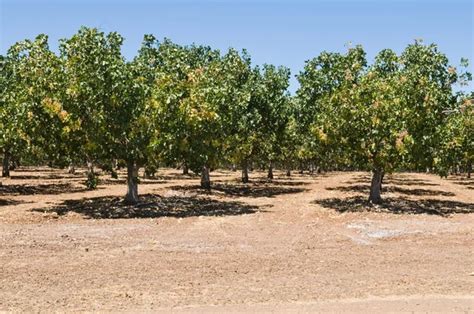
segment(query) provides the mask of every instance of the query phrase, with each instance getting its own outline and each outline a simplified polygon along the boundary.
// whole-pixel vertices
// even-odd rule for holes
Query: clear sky
[[[126,39],[123,48],[124,55],[129,59],[134,56],[145,33],[152,33],[158,38],[167,37],[180,44],[199,43],[225,50],[229,47],[248,50],[255,64],[269,63],[288,66],[292,71],[292,76],[302,69],[305,61],[317,55],[322,51],[344,51],[347,43],[362,44],[367,52],[370,61],[380,49],[389,48],[399,52],[416,38],[422,38],[426,43],[436,42],[442,51],[447,54],[453,65],[458,65],[461,57],[466,57],[474,63],[473,16],[473,0],[379,0],[338,0],[334,1],[274,0],[195,0],[156,1],[146,0],[35,0],[0,0],[0,54],[4,54],[10,45],[25,38],[33,38],[41,32],[50,35],[50,45],[56,52],[58,39],[71,36],[82,25],[99,28],[104,31],[119,31]],[[299,85],[293,76],[290,91],[294,91]],[[471,63],[470,72],[474,69]]]

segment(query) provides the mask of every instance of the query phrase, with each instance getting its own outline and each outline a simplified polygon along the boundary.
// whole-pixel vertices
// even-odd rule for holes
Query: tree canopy
[[[127,192],[125,200],[132,204],[138,202],[138,168],[143,167],[151,176],[159,165],[179,166],[201,175],[201,187],[211,189],[210,171],[218,167],[240,166],[242,173],[242,183],[250,181],[248,170],[255,165],[269,169],[268,178],[272,179],[275,164],[289,171],[297,166],[333,170],[365,170],[373,173],[369,202],[380,203],[383,174],[401,170],[430,171],[445,175],[453,169],[461,168],[470,174],[473,160],[473,96],[454,91],[453,84],[465,84],[472,76],[463,70],[467,65],[467,60],[461,60],[461,68],[457,70],[435,44],[426,45],[419,41],[409,45],[399,54],[384,48],[370,63],[362,46],[350,47],[345,53],[325,52],[306,62],[305,67],[297,76],[300,85],[295,95],[288,93],[290,71],[286,67],[267,64],[253,66],[249,52],[230,49],[224,52],[202,45],[180,45],[168,39],[159,41],[152,35],[145,35],[142,45],[133,60],[127,60],[122,53],[123,36],[115,32],[106,33],[94,28],[81,27],[75,35],[60,41],[59,55],[50,50],[47,35],[39,35],[35,40],[24,40],[12,46],[6,55],[0,57],[0,149],[3,155],[3,176],[8,176],[11,164],[16,160],[38,163],[51,163],[59,166],[88,164],[89,170],[88,186],[94,188],[96,184],[94,165],[114,172],[118,162],[127,166]]]

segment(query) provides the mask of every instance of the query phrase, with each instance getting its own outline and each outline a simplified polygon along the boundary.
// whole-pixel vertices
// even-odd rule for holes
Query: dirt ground
[[[289,178],[277,171],[274,182],[266,182],[264,172],[250,172],[251,184],[239,184],[239,172],[217,171],[210,173],[215,189],[210,193],[198,189],[199,178],[181,175],[178,170],[160,170],[156,179],[140,180],[141,203],[133,207],[122,204],[120,198],[125,192],[124,173],[117,181],[104,174],[99,188],[94,191],[84,190],[84,172],[69,176],[65,170],[43,168],[22,168],[12,172],[12,179],[3,179],[0,188],[0,311],[138,311],[159,310],[179,312],[380,312],[393,311],[474,312],[474,181],[459,177],[444,179],[428,174],[405,173],[386,176],[383,194],[385,205],[371,208],[366,203],[370,179],[369,173],[359,172],[339,172],[320,174],[314,176],[294,174]]]

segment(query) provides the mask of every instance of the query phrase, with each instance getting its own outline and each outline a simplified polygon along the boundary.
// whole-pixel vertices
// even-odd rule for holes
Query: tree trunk
[[[9,167],[10,159],[10,153],[8,152],[4,152],[4,154],[2,166],[2,177],[10,177],[10,171]]]
[[[271,180],[274,179],[273,168],[273,162],[271,161],[270,160],[269,165],[268,171],[267,178]]]
[[[233,172],[237,171],[237,168],[235,164],[232,164],[231,169]]]
[[[93,162],[87,162],[88,174],[91,175],[95,175],[94,171],[94,167]]]
[[[96,175],[94,171],[94,167],[93,162],[87,162],[87,166],[88,170],[87,174],[86,187],[87,185],[88,189],[93,190],[97,188],[98,181]]]
[[[114,179],[118,179],[117,167],[118,161],[117,163],[117,159],[113,159],[111,163],[111,178]]]
[[[138,169],[136,165],[133,161],[127,161],[127,193],[125,197],[125,202],[132,205],[136,204],[139,200],[138,193]]]
[[[73,163],[70,163],[68,167],[68,173],[71,174],[75,174],[75,167]]]
[[[211,189],[210,173],[210,170],[208,166],[204,166],[202,167],[201,176],[201,188],[209,190]]]
[[[248,169],[248,164],[247,160],[244,160],[242,163],[242,175],[241,179],[242,183],[247,183],[249,182]]]
[[[21,158],[12,158],[12,164],[14,165],[14,169],[13,170],[20,167],[21,166],[20,159]]]
[[[299,164],[299,174],[303,174],[304,172],[304,167],[303,162],[300,161]]]
[[[384,172],[380,169],[374,169],[371,184],[371,186],[369,198],[369,202],[375,204],[379,204],[382,202],[381,193],[381,185],[383,173]]]
[[[384,170],[383,172],[382,170],[380,181],[380,191],[382,191],[383,185],[383,181],[385,174]]]
[[[472,164],[470,160],[469,162],[467,162],[466,170],[467,174],[467,178],[469,179],[471,178]]]
[[[183,175],[187,175],[189,174],[189,170],[188,166],[186,162],[183,162],[182,167],[182,173]]]

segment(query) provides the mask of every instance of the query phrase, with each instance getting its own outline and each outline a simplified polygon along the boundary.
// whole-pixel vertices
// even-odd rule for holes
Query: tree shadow
[[[410,186],[439,186],[440,184],[428,182],[424,180],[416,179],[402,179],[388,178],[384,178],[383,183],[384,185],[389,184],[397,185]],[[360,177],[346,182],[344,183],[351,184],[362,184],[367,183],[371,181],[371,177],[362,178]]]
[[[12,179],[10,180],[44,180],[65,179],[72,179],[79,178],[83,175],[79,174],[58,174],[38,175],[20,175],[12,174],[10,178]]]
[[[22,167],[20,168],[15,168],[17,169],[10,171],[15,173],[16,172],[54,172],[58,171],[58,169],[48,168],[30,168]]]
[[[156,176],[152,179],[171,181],[172,180],[192,180],[197,179],[201,176],[194,174],[189,173],[191,174],[184,175],[186,174],[177,174],[159,175],[154,175]]]
[[[63,183],[59,184],[50,184],[28,185],[21,185],[17,184],[11,185],[0,185],[0,195],[33,195],[37,194],[44,195],[50,194],[54,195],[66,193],[75,193],[84,192],[88,190],[84,187],[76,187],[69,183]]]
[[[252,197],[256,198],[261,197],[272,197],[283,194],[300,193],[305,191],[308,189],[277,186],[271,185],[267,183],[263,184],[254,183],[242,184],[218,183],[213,184],[210,191],[203,189],[198,185],[176,186],[169,187],[170,189],[180,191],[193,192],[197,194],[206,194],[219,193],[227,196],[238,197]]]
[[[174,196],[168,197],[161,197],[158,195],[147,194],[140,197],[140,202],[135,205],[128,205],[123,202],[122,198],[114,197],[101,197],[78,200],[66,200],[60,205],[49,208],[44,208],[32,209],[32,211],[39,212],[54,212],[60,215],[64,215],[70,212],[78,213],[88,218],[99,219],[142,218],[151,218],[168,217],[181,218],[199,216],[231,216],[248,214],[252,214],[260,211],[257,206],[253,206],[237,202],[229,202],[219,201],[207,198]]]
[[[437,190],[419,189],[409,189],[396,186],[389,186],[383,185],[382,191],[386,192],[390,192],[408,195],[425,196],[446,196],[448,197],[455,196],[455,194],[451,192]],[[329,187],[325,190],[332,190],[348,192],[356,192],[369,194],[370,190],[370,185],[349,185],[351,186]]]
[[[448,179],[450,182],[455,184],[464,186],[468,189],[474,189],[474,181],[473,179],[469,179],[453,180]]]
[[[312,203],[321,205],[322,207],[333,209],[340,213],[349,212],[385,212],[397,214],[427,214],[444,216],[457,213],[464,214],[474,213],[474,204],[454,201],[430,199],[424,200],[412,200],[404,198],[388,198],[384,199],[382,204],[378,205],[373,205],[367,201],[367,199],[358,196],[344,199],[338,198],[333,198],[313,201]]]
[[[213,184],[229,185],[229,182],[232,182],[232,185],[241,185],[246,186],[248,185],[259,186],[263,185],[268,186],[299,186],[308,185],[311,183],[309,182],[285,180],[281,180],[273,179],[274,180],[258,178],[260,179],[250,179],[248,184],[242,184],[240,178],[235,178],[237,179],[229,180],[213,180]]]
[[[425,180],[415,179],[395,179],[389,178],[391,179],[384,179],[383,182],[385,184],[401,185],[410,186],[438,186],[441,184],[433,183],[429,182]]]
[[[105,178],[99,178],[99,186],[106,185],[125,185],[126,183],[126,179],[113,179],[109,178],[103,179]],[[155,178],[153,179],[139,179],[139,185],[158,184],[162,184],[167,183],[163,180],[159,180]]]
[[[0,206],[4,206],[17,205],[25,203],[28,203],[24,201],[23,201],[8,199],[0,199]]]
[[[256,180],[255,183],[258,184],[268,184],[276,186],[299,186],[308,185],[311,183],[309,182],[296,181],[288,180],[277,180],[273,179],[275,180]]]

